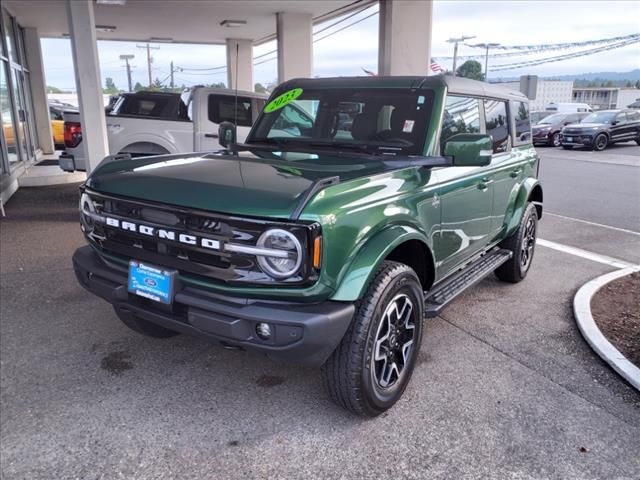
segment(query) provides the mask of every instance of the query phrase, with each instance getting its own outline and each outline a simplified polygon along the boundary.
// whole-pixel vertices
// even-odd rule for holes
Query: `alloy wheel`
[[[415,333],[415,310],[412,302],[408,295],[402,293],[395,296],[387,306],[377,331],[372,360],[372,373],[377,386],[384,390],[393,387],[403,376],[410,361],[414,346],[413,345]]]
[[[533,216],[529,216],[527,220],[521,246],[521,254],[520,259],[522,271],[526,271],[531,263],[534,251],[536,238],[536,224]]]

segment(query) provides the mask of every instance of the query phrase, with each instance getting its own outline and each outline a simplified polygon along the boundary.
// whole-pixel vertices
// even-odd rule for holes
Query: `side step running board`
[[[478,259],[474,261],[430,291],[425,293],[425,318],[431,318],[436,316],[454,299],[468,288],[474,285],[484,278],[512,257],[512,252],[504,249],[500,249],[496,247]]]

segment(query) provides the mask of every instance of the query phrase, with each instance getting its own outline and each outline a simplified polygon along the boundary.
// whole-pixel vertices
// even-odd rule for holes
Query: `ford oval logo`
[[[145,278],[144,281],[145,284],[151,287],[153,287],[157,286],[157,282],[154,279],[150,278]]]

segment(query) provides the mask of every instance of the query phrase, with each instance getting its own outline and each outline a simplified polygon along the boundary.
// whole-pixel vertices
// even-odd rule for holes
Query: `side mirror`
[[[613,121],[612,121],[611,125],[614,126],[620,123],[618,122],[620,121],[615,120]]]
[[[219,143],[222,147],[227,148],[232,144],[236,142],[237,135],[236,134],[236,126],[231,122],[225,121],[220,123],[218,130]]]
[[[490,164],[493,153],[493,148],[491,136],[484,134],[456,134],[448,139],[445,144],[444,155],[453,157],[453,166],[485,166]]]

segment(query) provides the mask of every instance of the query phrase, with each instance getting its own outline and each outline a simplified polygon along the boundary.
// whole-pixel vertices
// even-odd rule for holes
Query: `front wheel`
[[[336,404],[356,414],[373,417],[382,413],[393,406],[401,397],[411,377],[421,344],[423,311],[423,290],[416,274],[410,267],[400,263],[385,261],[377,272],[364,297],[359,303],[352,323],[337,348],[322,368],[323,379],[330,396]]]
[[[538,218],[536,209],[534,203],[528,203],[516,232],[506,239],[500,245],[501,248],[511,251],[512,255],[511,259],[503,264],[495,270],[496,276],[503,281],[513,283],[517,283],[525,278],[532,264],[535,248],[537,233],[537,226]]]
[[[566,150],[572,150],[573,146],[569,145],[563,145],[562,148]]]
[[[608,139],[606,135],[602,133],[598,134],[594,140],[593,145],[594,150],[599,151],[604,151],[608,144]]]
[[[552,135],[551,142],[550,142],[552,146],[557,147],[561,146],[561,141],[560,134],[561,133],[557,132]]]

